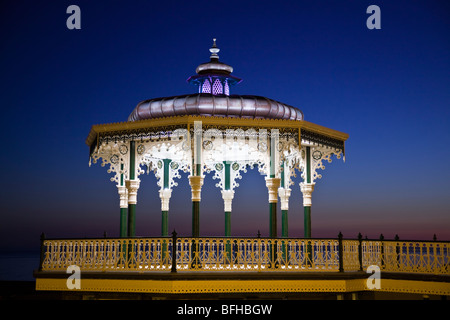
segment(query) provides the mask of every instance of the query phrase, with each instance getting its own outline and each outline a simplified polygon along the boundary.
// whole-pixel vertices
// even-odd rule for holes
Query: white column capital
[[[128,191],[126,187],[127,186],[117,186],[120,199],[120,208],[127,208],[128,206]]]
[[[266,177],[265,179],[269,194],[269,203],[276,203],[278,200],[278,189],[280,185],[281,179],[279,178],[270,178]]]
[[[288,210],[289,208],[289,198],[291,194],[291,189],[289,188],[284,188],[280,187],[279,189],[278,187],[278,193],[280,198],[281,206],[281,210]]]
[[[303,206],[311,206],[312,204],[312,192],[314,191],[314,187],[315,183],[300,183],[300,187],[301,191],[303,194]]]
[[[224,201],[224,211],[227,212],[231,212],[232,210],[232,201],[234,197],[234,191],[232,190],[222,190],[221,193],[222,193],[222,197]]]
[[[126,180],[126,187],[128,191],[128,204],[136,204],[137,202],[137,192],[139,188],[140,182],[139,178],[134,180]]]
[[[161,210],[164,211],[169,211],[169,203],[171,196],[172,190],[167,188],[159,191],[159,193],[161,200]]]
[[[191,195],[192,193],[191,200],[194,201],[201,201],[201,189],[204,181],[204,177],[200,176],[189,176],[189,183],[191,187]]]

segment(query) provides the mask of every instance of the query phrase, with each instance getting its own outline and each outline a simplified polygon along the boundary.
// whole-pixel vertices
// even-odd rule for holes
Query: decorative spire
[[[214,38],[213,41],[213,45],[209,50],[211,53],[210,59],[213,60],[218,60],[219,58],[220,57],[216,54],[221,50],[217,47],[216,42],[216,38]]]
[[[198,93],[210,93],[214,95],[230,95],[230,86],[239,83],[241,79],[231,75],[233,68],[225,63],[219,61],[219,57],[217,53],[221,50],[216,46],[216,38],[214,38],[212,47],[209,50],[211,54],[210,61],[199,65],[196,69],[197,75],[190,76],[187,80],[188,82],[198,87]]]

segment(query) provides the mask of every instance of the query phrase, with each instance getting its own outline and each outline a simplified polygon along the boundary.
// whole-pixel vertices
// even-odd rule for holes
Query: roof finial
[[[214,59],[218,60],[219,58],[220,57],[216,54],[220,51],[219,47],[218,49],[216,43],[216,38],[213,38],[213,45],[209,50],[211,53],[210,59]]]

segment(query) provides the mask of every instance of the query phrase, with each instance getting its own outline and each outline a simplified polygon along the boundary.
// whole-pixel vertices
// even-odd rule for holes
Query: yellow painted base
[[[378,291],[389,292],[402,293],[406,293],[438,295],[450,295],[450,283],[446,282],[420,281],[407,280],[387,279],[381,279],[381,287]]]
[[[219,280],[155,280],[107,279],[90,279],[82,278],[80,291],[93,292],[151,293],[159,294],[220,293],[269,293],[292,292],[342,292],[373,291],[439,295],[450,295],[450,283],[444,282],[387,279],[381,280],[381,289],[367,289],[367,279],[318,280]],[[75,291],[67,288],[66,283],[67,279],[55,278],[36,278],[36,290],[49,291]]]

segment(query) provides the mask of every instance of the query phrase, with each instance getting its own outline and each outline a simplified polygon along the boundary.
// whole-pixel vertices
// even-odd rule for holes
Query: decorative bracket
[[[324,146],[310,146],[311,176],[311,183],[315,183],[315,179],[321,179],[322,175],[317,171],[318,169],[325,170],[325,165],[322,163],[325,159],[328,163],[332,163],[332,156],[336,155],[337,159],[341,158],[342,150],[336,150],[332,148]],[[306,180],[306,165],[307,163],[305,146],[303,146],[301,154],[302,162],[301,160],[302,166],[302,174],[301,176],[305,182]]]
[[[95,165],[101,157],[102,161],[101,166],[104,167],[109,164],[110,165],[107,171],[109,173],[114,173],[113,177],[110,179],[112,182],[116,182],[117,186],[121,186],[121,180],[126,181],[129,175],[128,173],[129,155],[129,146],[123,143],[108,143],[104,142],[98,147],[97,147],[91,155],[89,163],[89,167],[92,161]]]

